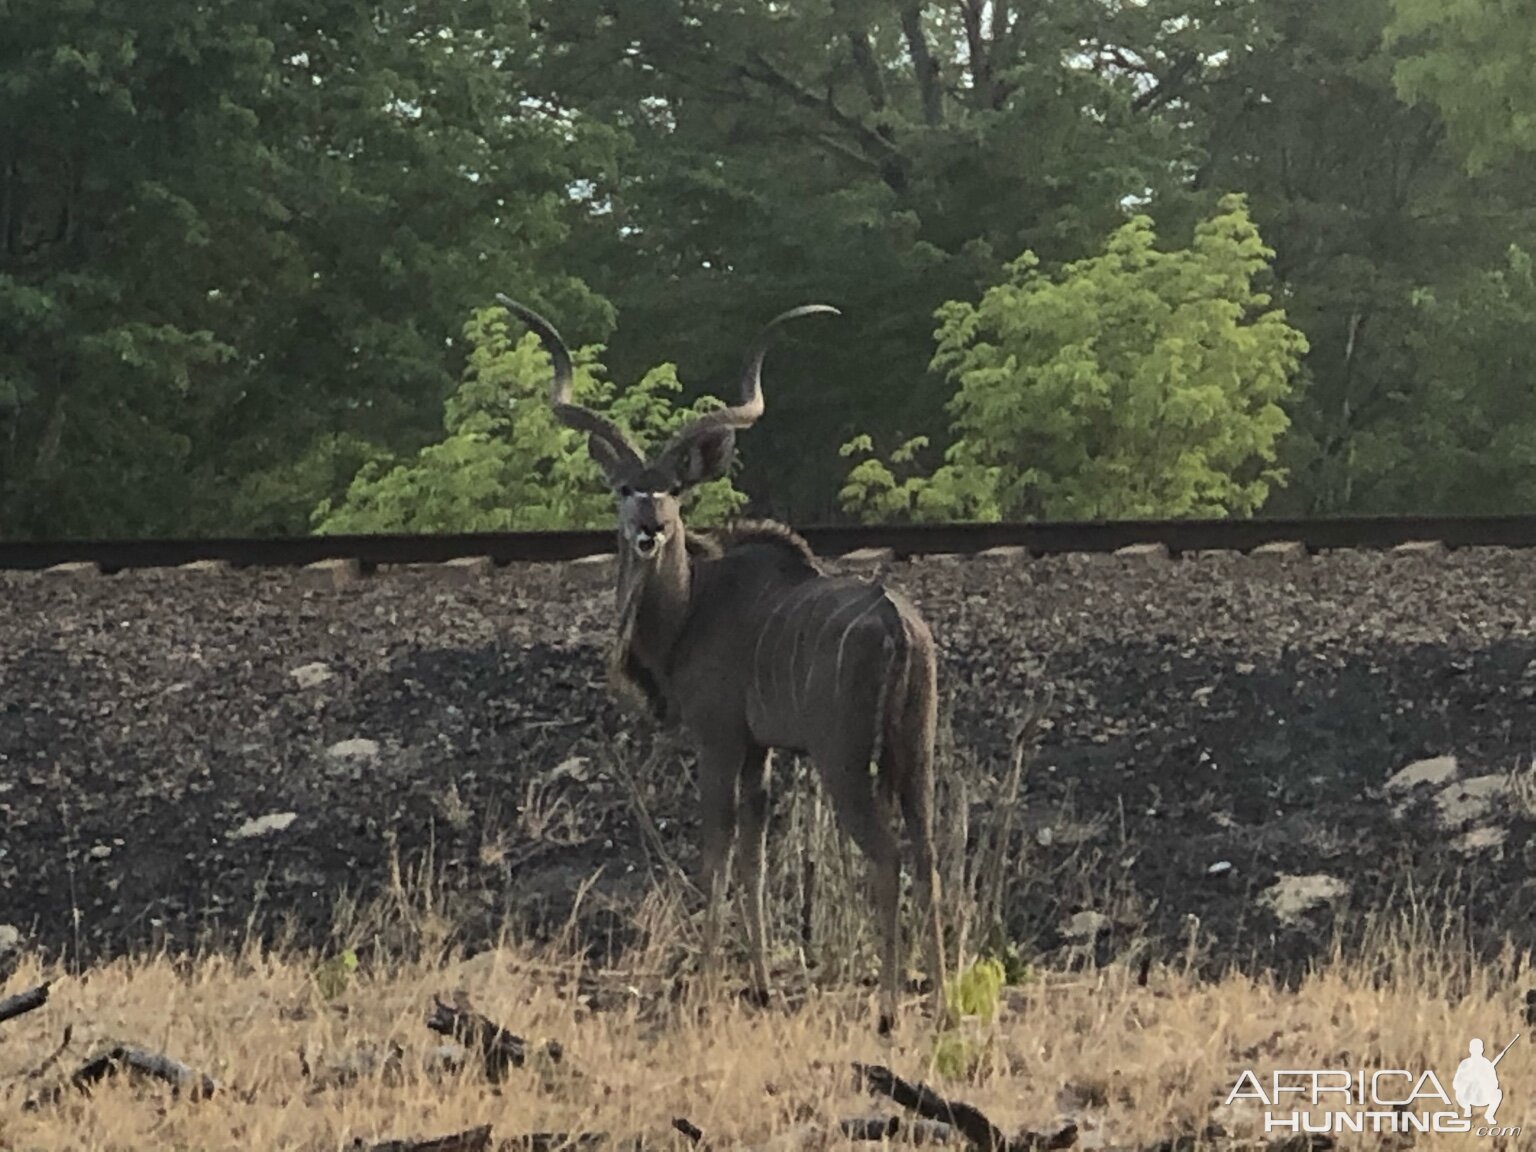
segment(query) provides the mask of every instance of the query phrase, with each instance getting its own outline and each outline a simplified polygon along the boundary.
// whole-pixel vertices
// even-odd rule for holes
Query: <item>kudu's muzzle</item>
[[[642,527],[636,530],[632,538],[632,544],[637,554],[643,558],[650,558],[658,552],[665,539],[665,533],[659,529],[651,529]]]

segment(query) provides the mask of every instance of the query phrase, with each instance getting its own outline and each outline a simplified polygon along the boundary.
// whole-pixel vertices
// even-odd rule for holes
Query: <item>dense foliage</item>
[[[586,352],[590,398],[657,435],[703,394],[729,398],[745,346],[763,320],[794,303],[835,303],[843,317],[778,336],[764,370],[768,415],[738,441],[752,510],[813,522],[839,516],[1211,514],[1531,510],[1536,433],[1531,331],[1536,326],[1532,24],[1513,8],[1461,0],[1144,0],[943,0],[410,0],[254,0],[236,9],[189,0],[0,0],[0,534],[15,537],[603,524],[611,508],[580,445],[537,410],[543,359],[491,305],[501,290],[543,309],[576,345],[603,345],[603,382]],[[741,505],[730,487],[701,496],[706,518]]]
[[[476,314],[464,333],[471,349],[465,381],[444,407],[445,438],[418,451],[410,462],[372,458],[357,472],[340,503],[324,500],[313,516],[318,531],[338,533],[524,531],[579,527],[608,527],[615,507],[585,446],[587,437],[558,423],[548,402],[551,367],[535,336],[530,334],[514,345],[508,336],[506,311],[499,305]],[[616,398],[614,385],[601,380],[590,348],[576,351],[573,390],[575,401],[607,414],[641,450],[654,450],[687,419],[720,403],[706,398],[689,407],[674,407],[664,394],[681,391],[674,365],[661,365]],[[699,486],[690,493],[686,507],[689,521],[701,525],[720,523],[747,503],[729,477]]]
[[[1249,514],[1259,507],[1280,475],[1273,467],[1276,440],[1289,422],[1279,402],[1287,397],[1305,340],[1254,286],[1272,252],[1263,246],[1238,197],[1224,199],[1220,215],[1198,225],[1188,250],[1157,251],[1150,218],[1138,215],[1111,235],[1104,254],[1066,266],[1059,282],[1042,275],[1028,251],[1009,267],[1009,280],[986,291],[978,307],[957,301],[942,309],[935,366],[960,384],[952,403],[954,440],[936,473],[899,481],[877,458],[854,467],[842,496],[868,520],[900,515],[920,519],[1124,519]],[[919,436],[896,450],[896,462],[907,463],[927,442]],[[845,444],[844,454],[870,449],[868,436]]]

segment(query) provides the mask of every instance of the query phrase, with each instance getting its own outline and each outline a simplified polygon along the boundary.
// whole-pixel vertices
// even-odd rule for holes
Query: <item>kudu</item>
[[[707,899],[702,967],[713,974],[731,851],[739,826],[753,977],[759,996],[767,996],[764,857],[771,749],[807,755],[816,766],[839,823],[869,861],[883,946],[880,1030],[895,1026],[897,1012],[901,851],[892,816],[898,806],[915,847],[917,885],[931,931],[927,950],[934,1002],[941,1015],[945,974],[933,832],[933,759],[937,707],[935,646],[930,631],[911,602],[879,582],[823,574],[804,539],[777,522],[743,523],[713,539],[686,535],[679,500],[690,488],[728,474],[738,430],[750,427],[765,411],[760,373],[770,332],[786,319],[838,310],[814,304],[784,312],[763,328],[746,357],[740,403],[696,417],[648,460],[605,416],[572,402],[572,360],[556,328],[532,310],[499,294],[497,299],[537,333],[553,363],[552,404],[561,423],[588,434],[588,448],[618,500],[617,637],[609,665],[616,687],[642,694],[660,719],[681,723],[697,750],[702,833],[702,878]]]

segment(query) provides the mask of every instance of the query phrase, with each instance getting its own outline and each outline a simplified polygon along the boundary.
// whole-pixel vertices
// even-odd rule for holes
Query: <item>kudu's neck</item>
[[[627,543],[623,545],[618,591],[621,633],[637,659],[659,678],[663,676],[672,650],[685,624],[690,600],[692,571],[683,528],[679,527],[677,532],[666,537],[657,556],[643,561]]]

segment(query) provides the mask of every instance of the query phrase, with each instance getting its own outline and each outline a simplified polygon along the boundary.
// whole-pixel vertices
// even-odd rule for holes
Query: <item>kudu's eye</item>
[[[619,495],[624,498],[627,498],[633,494],[633,489],[629,484],[619,485],[618,491]]]
[[[679,482],[675,482],[668,489],[669,494],[674,497],[680,497],[683,492],[683,485]]]

